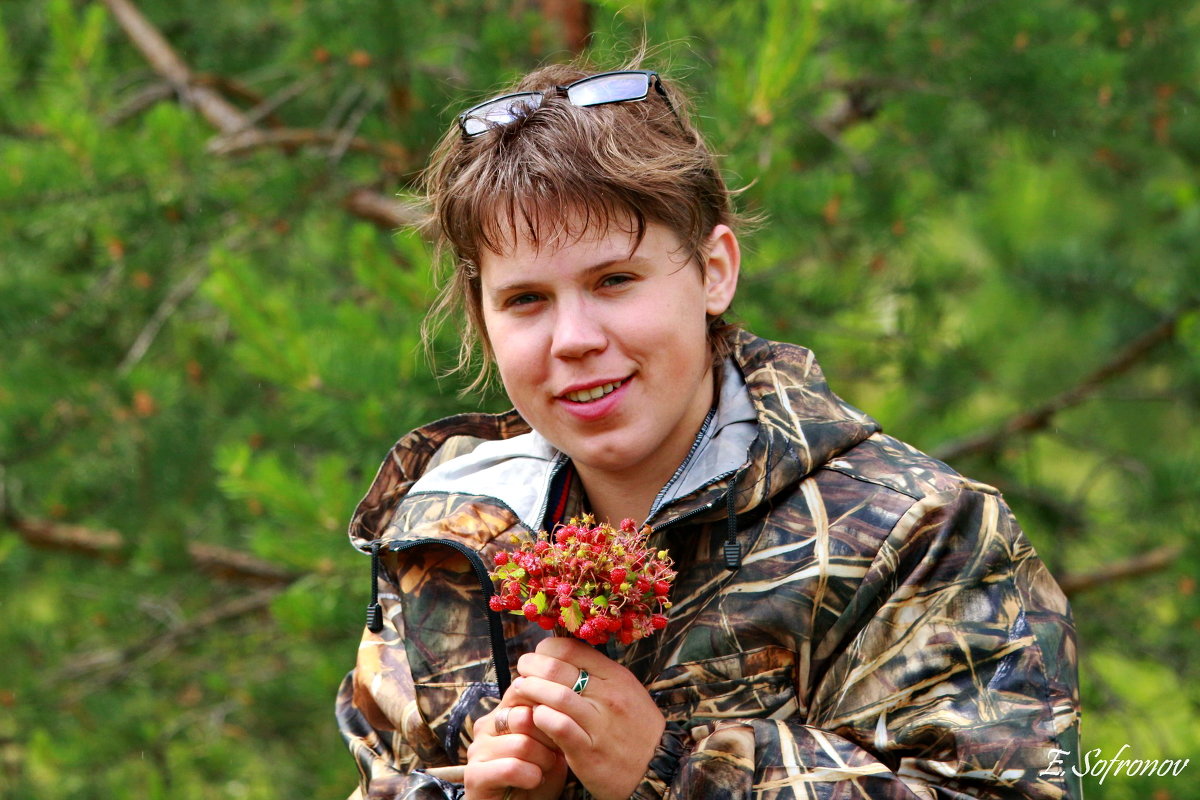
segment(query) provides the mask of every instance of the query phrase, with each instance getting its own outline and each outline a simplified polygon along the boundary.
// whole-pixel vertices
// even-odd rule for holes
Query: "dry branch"
[[[119,648],[107,648],[78,656],[59,672],[55,679],[61,682],[71,683],[82,681],[85,685],[75,686],[75,692],[81,692],[85,689],[92,689],[122,678],[137,668],[162,659],[186,640],[202,635],[231,620],[268,610],[271,602],[279,592],[279,588],[264,588],[247,595],[236,597],[205,610],[190,620],[143,638],[130,646]]]
[[[219,133],[208,145],[208,152],[219,155],[236,155],[267,147],[295,148],[310,145],[331,145],[340,153],[347,149],[376,155],[407,169],[412,159],[404,148],[394,144],[373,142],[359,136],[348,136],[361,120],[339,131],[281,128],[264,131],[254,125],[262,113],[271,111],[304,89],[308,83],[300,81],[247,113],[229,102],[214,88],[194,74],[162,35],[130,0],[103,0],[121,27],[155,70],[183,100],[192,104]],[[399,213],[399,208],[361,198],[354,200],[357,192],[343,204],[349,211],[383,227],[392,228],[410,224],[411,215]]]
[[[195,268],[169,292],[131,346],[117,368],[118,375],[125,376],[141,360],[167,321],[174,312],[199,286],[207,275],[208,263],[203,262]]]
[[[571,52],[578,54],[586,48],[591,34],[590,6],[583,0],[539,0],[542,14],[548,20],[558,23],[567,45]]]
[[[328,155],[331,164],[336,164],[350,147],[351,142],[358,139],[356,134],[366,117],[378,101],[374,93],[368,92],[348,118],[340,130],[336,139]]]
[[[94,556],[107,557],[113,560],[124,560],[125,539],[116,531],[91,529],[81,526],[18,518],[9,520],[9,524],[31,545],[39,548],[65,551]]]
[[[32,546],[42,549],[75,552],[117,563],[128,559],[129,554],[126,540],[119,532],[40,520],[34,520],[9,515],[7,522]],[[195,567],[204,574],[227,581],[279,587],[292,583],[299,575],[277,565],[233,549],[200,543],[188,543],[186,550]]]
[[[933,455],[941,460],[950,462],[965,456],[995,451],[1000,448],[1014,435],[1033,432],[1044,429],[1059,412],[1080,404],[1098,391],[1108,381],[1127,372],[1142,362],[1154,348],[1174,337],[1178,320],[1196,306],[1192,304],[1180,309],[1137,338],[1108,362],[1085,377],[1077,384],[1031,410],[1020,412],[992,430],[963,438],[933,451]]]
[[[1081,592],[1103,586],[1118,580],[1146,575],[1167,568],[1183,553],[1183,546],[1169,545],[1160,547],[1138,556],[1112,563],[1091,572],[1062,574],[1056,578],[1064,593],[1070,597]]]
[[[245,125],[253,125],[271,116],[278,108],[306,91],[320,79],[321,73],[317,72],[298,79],[269,97],[261,101],[246,113]]]
[[[419,225],[423,216],[419,207],[369,189],[359,188],[347,195],[342,204],[353,214],[385,228],[392,229]]]
[[[207,146],[208,152],[218,155],[238,155],[269,147],[295,148],[310,145],[340,145],[343,149],[372,154],[395,160],[407,161],[407,153],[400,145],[373,142],[362,137],[341,137],[339,133],[308,129],[285,128],[266,130],[249,128],[228,134],[223,134],[212,139]]]
[[[882,105],[882,101],[878,94],[868,88],[854,87],[847,89],[837,105],[824,115],[814,121],[814,127],[831,138],[835,138],[858,123],[869,121],[877,115]]]
[[[188,554],[195,566],[202,572],[216,578],[234,582],[284,586],[294,582],[300,575],[275,564],[234,549],[199,542],[187,544]]]
[[[176,92],[174,87],[169,82],[163,81],[146,86],[104,117],[104,124],[114,127],[152,107],[159,102],[175,96]]]
[[[162,35],[129,0],[103,0],[115,19],[158,74],[168,81],[179,95],[198,109],[205,119],[223,133],[244,127],[246,117],[238,108],[227,101],[218,93],[207,86],[197,85],[191,71]]]

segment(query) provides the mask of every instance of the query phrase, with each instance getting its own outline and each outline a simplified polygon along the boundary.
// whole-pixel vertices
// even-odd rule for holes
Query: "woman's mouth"
[[[604,384],[587,389],[579,390],[565,393],[563,397],[568,400],[577,403],[585,403],[592,402],[612,392],[624,384],[629,379],[622,379],[617,381]]]

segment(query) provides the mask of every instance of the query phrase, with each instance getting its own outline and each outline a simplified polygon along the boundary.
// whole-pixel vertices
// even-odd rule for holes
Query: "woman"
[[[996,493],[879,431],[878,424],[831,393],[810,351],[733,329],[721,319],[736,293],[740,257],[729,193],[678,97],[651,71],[595,73],[556,65],[528,74],[514,91],[464,112],[434,155],[427,182],[438,236],[456,264],[440,310],[465,315],[463,365],[476,344],[499,375],[515,409],[503,415],[468,414],[435,422],[404,437],[393,449],[350,524],[353,544],[374,555],[377,593],[357,662],[339,694],[338,723],[358,761],[364,797],[570,798],[747,797],[1079,797],[1070,768],[1079,723],[1073,632],[1065,599]],[[652,546],[669,550],[678,570],[667,627],[653,637],[600,650],[489,610],[487,566],[515,532],[547,530],[585,511],[615,524],[626,517],[652,526]]]

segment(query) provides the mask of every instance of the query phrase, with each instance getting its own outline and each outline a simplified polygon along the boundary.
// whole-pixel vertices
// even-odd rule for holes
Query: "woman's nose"
[[[579,358],[592,353],[601,351],[607,346],[607,336],[601,323],[593,310],[583,303],[562,303],[557,306],[551,346],[551,355],[558,358]]]

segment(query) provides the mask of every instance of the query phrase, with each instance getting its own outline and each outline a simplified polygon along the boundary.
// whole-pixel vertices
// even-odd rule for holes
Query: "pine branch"
[[[88,527],[20,517],[10,511],[6,515],[6,523],[17,531],[29,545],[40,549],[71,552],[103,559],[111,563],[121,563],[128,560],[129,555],[127,543],[121,533],[111,530],[100,530]],[[298,578],[298,574],[272,563],[233,549],[201,543],[188,543],[186,550],[194,565],[199,571],[212,577],[232,582],[268,586],[279,588],[288,585]]]
[[[1112,563],[1093,571],[1084,573],[1069,573],[1058,576],[1057,580],[1064,593],[1069,597],[1085,591],[1101,587],[1116,581],[1141,576],[1163,570],[1175,562],[1183,552],[1184,547],[1176,545],[1168,545],[1159,547],[1141,555]]]
[[[1039,431],[1047,427],[1056,414],[1081,404],[1097,392],[1109,381],[1128,372],[1143,362],[1157,346],[1174,338],[1177,324],[1183,315],[1195,308],[1198,304],[1194,302],[1182,307],[1136,339],[1109,361],[1083,378],[1080,382],[1033,409],[1018,413],[992,430],[965,437],[933,451],[933,455],[940,460],[951,462],[966,456],[993,452],[1004,446],[1012,436]]]

